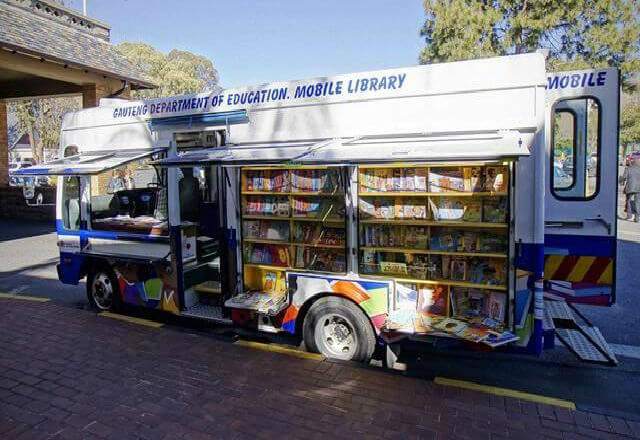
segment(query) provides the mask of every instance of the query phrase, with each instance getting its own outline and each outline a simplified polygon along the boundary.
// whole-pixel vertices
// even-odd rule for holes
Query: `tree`
[[[193,54],[187,51],[173,50],[166,55],[147,44],[139,43],[123,43],[115,47],[143,73],[159,86],[157,89],[136,91],[132,93],[133,97],[146,98],[192,93],[219,89],[218,82],[218,73],[210,60],[203,56]]]
[[[622,155],[626,155],[630,146],[635,144],[636,145],[640,144],[640,103],[638,99],[636,102],[627,103],[622,109],[621,113],[620,124],[619,142],[623,149]]]
[[[62,121],[64,114],[79,109],[81,105],[81,97],[60,97],[56,98],[42,98],[11,102],[8,107],[8,112],[16,114],[16,132],[29,134],[33,159],[37,163],[43,162],[46,158],[45,151],[57,152],[59,145],[59,139]]]
[[[531,52],[541,48],[550,49],[549,67],[553,70],[598,67],[617,67],[622,70],[625,87],[630,88],[628,80],[630,74],[640,69],[640,2],[635,0],[424,0],[426,19],[420,33],[427,43],[420,55],[420,63],[450,61],[509,54]]]

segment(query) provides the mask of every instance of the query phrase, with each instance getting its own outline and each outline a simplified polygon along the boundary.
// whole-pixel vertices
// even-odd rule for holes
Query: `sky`
[[[123,42],[145,42],[165,53],[175,48],[206,56],[220,72],[220,86],[227,88],[284,80],[292,80],[352,72],[416,65],[423,42],[419,35],[424,16],[421,0],[233,0],[87,0],[87,15],[111,26],[111,41],[115,44]],[[82,10],[82,0],[68,0],[68,6],[77,10]]]

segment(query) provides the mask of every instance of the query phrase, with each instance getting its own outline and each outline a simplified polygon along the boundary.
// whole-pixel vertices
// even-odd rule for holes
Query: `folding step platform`
[[[563,300],[545,300],[545,319],[549,328],[552,323],[555,334],[562,343],[582,361],[612,365],[617,365],[618,361],[613,352],[609,346],[598,328],[594,326],[576,309]],[[584,324],[578,322],[577,315]]]

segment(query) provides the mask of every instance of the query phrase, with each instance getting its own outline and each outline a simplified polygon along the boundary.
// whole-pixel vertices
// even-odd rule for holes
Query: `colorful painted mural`
[[[155,264],[152,266],[127,263],[114,265],[115,272],[118,280],[122,301],[129,304],[157,309],[177,314],[179,313],[179,305],[178,292],[176,288],[175,270],[168,269],[159,264]]]
[[[391,281],[352,280],[338,277],[311,275],[295,273],[287,273],[289,289],[293,292],[290,305],[284,312],[284,316],[282,320],[282,329],[289,333],[295,333],[296,327],[296,320],[300,310],[307,301],[315,296],[328,293],[350,299],[360,306],[369,317],[378,333],[384,323],[388,312],[388,301],[392,286]]]

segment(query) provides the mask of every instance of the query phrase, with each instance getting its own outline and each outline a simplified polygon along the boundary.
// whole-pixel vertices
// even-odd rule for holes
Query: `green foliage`
[[[620,144],[625,150],[623,154],[626,154],[629,146],[635,144],[640,144],[640,103],[637,102],[631,103],[623,107],[620,122]]]
[[[31,99],[20,101],[13,101],[8,104],[8,112],[15,114],[17,132],[29,134],[33,159],[38,163],[45,161],[45,151],[49,150],[52,155],[58,151],[63,114],[81,109],[81,97],[59,97],[57,98],[47,98]]]
[[[173,50],[166,55],[158,51],[150,45],[141,43],[123,43],[115,47],[142,72],[158,85],[158,89],[136,91],[132,93],[133,97],[147,98],[181,94],[195,93],[218,88],[218,73],[210,60],[205,57],[185,51]]]
[[[419,33],[425,38],[426,45],[420,55],[420,63],[426,63],[461,60],[498,55],[531,52],[541,48],[550,49],[549,69],[554,70],[564,70],[607,66],[621,68],[627,88],[628,74],[640,70],[640,2],[634,0],[423,0],[427,20]]]

